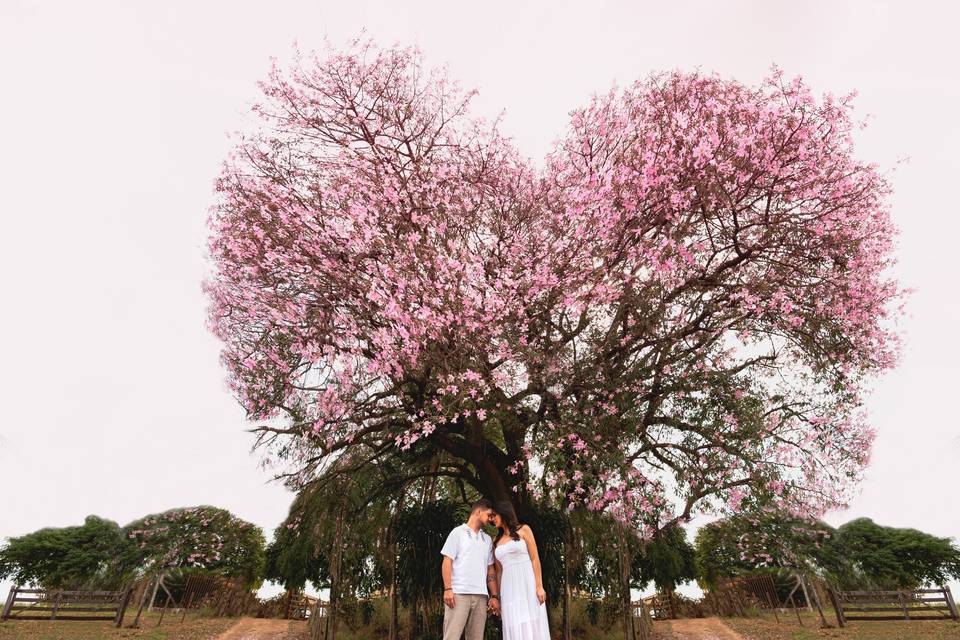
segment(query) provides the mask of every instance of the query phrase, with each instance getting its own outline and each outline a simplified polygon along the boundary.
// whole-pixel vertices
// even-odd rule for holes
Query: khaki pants
[[[455,600],[455,605],[452,609],[444,604],[443,635],[443,640],[460,640],[465,631],[465,640],[483,640],[487,611],[488,595],[454,594]]]

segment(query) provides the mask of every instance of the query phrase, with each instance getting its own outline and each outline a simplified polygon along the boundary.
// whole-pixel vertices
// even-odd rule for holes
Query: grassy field
[[[960,640],[960,623],[949,621],[852,621],[843,629],[835,628],[821,629],[819,618],[814,614],[806,614],[802,616],[804,626],[800,625],[794,615],[780,615],[780,624],[771,616],[765,615],[761,618],[726,618],[723,622],[749,640],[813,640],[823,638],[832,638],[852,640]],[[835,625],[836,620],[828,617],[828,622]]]
[[[188,615],[184,623],[180,625],[179,616],[169,615],[165,617],[162,626],[156,627],[159,614],[143,614],[139,629],[122,628],[118,629],[108,622],[62,621],[16,621],[8,620],[0,623],[0,640],[107,640],[117,638],[135,638],[143,640],[207,640],[214,638],[235,623],[236,619],[224,618],[200,618]],[[133,620],[131,615],[124,624]]]

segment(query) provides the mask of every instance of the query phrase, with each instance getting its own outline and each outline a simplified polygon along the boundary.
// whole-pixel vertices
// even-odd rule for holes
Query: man
[[[443,556],[442,573],[444,588],[443,598],[444,602],[443,640],[459,640],[465,631],[465,640],[482,640],[488,608],[495,614],[499,613],[499,597],[494,562],[492,540],[480,527],[489,521],[492,505],[488,500],[482,499],[472,504],[468,521],[450,532],[441,551]]]

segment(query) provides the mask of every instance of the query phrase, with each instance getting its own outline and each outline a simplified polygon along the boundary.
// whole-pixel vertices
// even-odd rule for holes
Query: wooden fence
[[[0,620],[14,619],[23,620],[109,620],[114,622],[117,627],[121,626],[125,610],[131,595],[131,589],[120,591],[50,591],[42,589],[26,589],[15,585],[10,591],[5,605],[0,616]]]
[[[829,589],[830,598],[835,609],[839,626],[844,627],[847,621],[894,620],[931,620],[960,619],[957,608],[949,588],[944,586],[936,589],[921,589],[910,591],[837,591]]]
[[[744,576],[722,581],[719,586],[719,591],[729,591],[733,597],[727,596],[728,600],[733,599],[737,601],[730,608],[740,610],[739,615],[743,615],[743,609],[751,607],[762,609],[776,609],[782,606],[778,595],[773,577],[769,573],[751,576]]]
[[[744,576],[720,581],[697,601],[672,593],[658,593],[643,600],[654,619],[689,618],[710,616],[729,617],[748,617],[762,610],[770,611],[780,622],[779,613],[792,609],[799,622],[803,626],[800,608],[794,594],[801,590],[805,595],[805,605],[812,610],[816,606],[821,618],[825,622],[820,604],[821,600],[806,578],[799,574],[794,574],[795,586],[782,602],[773,578],[770,574]]]
[[[668,619],[673,619],[678,617],[676,609],[674,605],[674,596],[672,592],[657,592],[656,594],[644,598],[641,603],[649,613],[652,618],[657,620]]]
[[[752,615],[752,611],[768,609],[780,621],[778,613],[793,609],[800,625],[804,625],[800,612],[801,607],[793,595],[802,591],[804,608],[817,611],[822,627],[830,627],[825,614],[833,605],[840,628],[850,621],[891,620],[960,620],[957,607],[950,589],[945,586],[939,588],[891,591],[837,591],[823,580],[798,573],[793,576],[796,583],[785,599],[779,597],[772,576],[766,575],[725,580],[709,591],[698,601],[693,601],[673,593],[658,593],[633,604],[636,624],[649,624],[649,620],[710,616],[741,617]],[[648,626],[634,637],[647,639],[643,632]]]
[[[654,595],[646,597],[641,601],[647,609],[650,617],[657,620],[668,619],[704,617],[704,611],[701,602],[690,599],[674,592],[659,592]]]
[[[318,598],[312,597],[300,592],[288,592],[288,602],[284,617],[288,619],[303,620],[307,620],[318,603]]]
[[[642,599],[631,603],[633,613],[632,620],[632,640],[652,640],[653,636],[652,619],[646,604]]]

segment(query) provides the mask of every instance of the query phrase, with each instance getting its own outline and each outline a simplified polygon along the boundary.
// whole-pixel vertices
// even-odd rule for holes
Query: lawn
[[[117,630],[111,622],[93,621],[34,621],[28,620],[18,621],[8,620],[0,623],[0,640],[104,640],[116,638],[136,638],[144,640],[207,640],[214,638],[235,623],[235,618],[200,618],[189,614],[181,625],[179,615],[169,615],[165,617],[162,626],[156,627],[159,614],[143,614],[141,618],[141,624],[139,629],[122,628]],[[132,616],[125,621],[125,625],[132,621]]]
[[[836,618],[827,618],[834,628],[821,629],[819,620],[815,613],[802,615],[804,626],[799,625],[796,617],[791,614],[781,614],[779,623],[771,616],[766,614],[760,618],[725,618],[724,622],[732,629],[736,630],[747,640],[811,640],[823,638],[839,638],[853,640],[960,640],[960,623],[949,621],[852,621],[843,629],[835,628]]]

